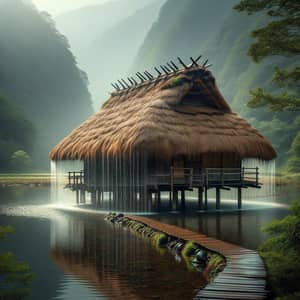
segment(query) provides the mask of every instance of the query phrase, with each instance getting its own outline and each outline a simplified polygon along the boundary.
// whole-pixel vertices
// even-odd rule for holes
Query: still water
[[[13,251],[18,259],[29,263],[36,276],[31,286],[32,294],[31,299],[37,300],[58,299],[64,300],[75,299],[192,299],[205,284],[205,280],[200,273],[188,270],[184,262],[175,259],[173,255],[167,251],[156,249],[150,242],[132,234],[105,221],[101,215],[89,215],[72,212],[66,213],[53,209],[50,197],[50,188],[44,187],[16,187],[0,188],[0,225],[11,225],[16,229],[16,233],[9,236],[0,243],[0,251]],[[204,233],[254,249],[265,239],[265,235],[261,233],[260,227],[275,218],[281,218],[287,214],[287,204],[297,195],[297,189],[284,189],[278,192],[277,204],[265,202],[260,205],[251,203],[245,203],[243,212],[234,211],[235,203],[228,201],[222,203],[222,212],[196,213],[192,209],[184,214],[165,213],[150,216],[170,223]],[[211,209],[214,203],[210,203]],[[190,208],[194,207],[192,202]]]

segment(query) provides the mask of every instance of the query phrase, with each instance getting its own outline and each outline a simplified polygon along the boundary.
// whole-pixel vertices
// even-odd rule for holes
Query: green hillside
[[[24,151],[29,154],[31,154],[32,148],[31,146],[34,139],[35,130],[31,122],[29,121],[24,112],[21,108],[9,101],[2,95],[0,95],[0,160],[0,171],[7,171],[13,168],[11,161],[14,153],[20,150]]]
[[[256,109],[251,109],[246,106],[249,99],[249,91],[259,86],[271,91],[276,91],[279,87],[272,85],[272,74],[275,66],[288,66],[293,64],[292,60],[276,56],[265,60],[261,64],[256,64],[247,56],[248,48],[253,41],[250,36],[251,31],[260,27],[268,21],[265,16],[260,15],[250,16],[233,11],[231,7],[238,1],[220,1],[225,7],[217,11],[222,12],[223,22],[221,17],[211,18],[210,6],[205,6],[206,1],[201,1],[190,0],[188,5],[182,3],[175,6],[175,1],[168,1],[162,9],[158,22],[153,26],[140,50],[133,66],[133,70],[137,69],[150,68],[166,61],[179,55],[184,59],[201,54],[213,64],[211,69],[223,94],[234,110],[246,118],[266,136],[274,145],[278,153],[278,164],[284,167],[290,155],[289,151],[293,141],[300,128],[297,112],[276,113],[270,112],[264,108]],[[201,18],[195,18],[195,11],[202,12]],[[199,19],[205,22],[206,26],[201,25]],[[207,1],[212,5],[217,5],[211,1]],[[214,21],[219,20],[217,27]],[[223,15],[228,9],[228,14]],[[172,4],[174,9],[170,10]],[[209,18],[205,19],[206,14]]]
[[[87,86],[87,76],[77,67],[75,59],[70,51],[67,40],[56,29],[50,17],[44,13],[39,13],[34,7],[25,4],[19,0],[1,0],[0,5],[0,91],[7,95],[9,99],[22,108],[36,128],[36,136],[34,144],[32,145],[33,157],[36,166],[48,167],[48,152],[60,139],[89,115],[92,111],[90,95]]]
[[[236,0],[188,0],[184,1],[176,0],[170,0],[165,3],[161,9],[158,20],[154,23],[138,53],[131,71],[141,70],[151,67],[159,63],[164,63],[168,60],[178,56],[187,57],[194,56],[198,56],[200,51],[199,46],[202,46],[207,40],[213,34],[219,29],[223,21],[230,12],[232,7]]]

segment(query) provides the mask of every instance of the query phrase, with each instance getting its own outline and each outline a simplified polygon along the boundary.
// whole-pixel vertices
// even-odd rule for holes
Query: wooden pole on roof
[[[157,67],[154,67],[155,71],[158,73],[158,77],[160,77],[162,74]]]
[[[166,75],[169,75],[169,72],[168,71],[164,66],[160,65],[160,67],[164,72]]]
[[[178,60],[181,65],[186,69],[188,69],[188,67],[179,56],[178,59]]]

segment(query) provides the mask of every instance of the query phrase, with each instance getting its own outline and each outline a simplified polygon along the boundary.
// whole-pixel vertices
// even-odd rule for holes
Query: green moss
[[[199,249],[199,245],[198,247],[195,243],[188,241],[190,242],[187,242],[182,250],[181,254],[182,254],[183,257],[190,257],[194,254],[197,249]]]
[[[167,87],[169,88],[171,88],[181,85],[183,82],[183,77],[179,76],[176,76],[172,78],[168,81]]]
[[[154,242],[157,248],[158,247],[162,247],[166,245],[168,241],[168,238],[166,234],[158,232],[156,232],[152,238],[152,239]]]

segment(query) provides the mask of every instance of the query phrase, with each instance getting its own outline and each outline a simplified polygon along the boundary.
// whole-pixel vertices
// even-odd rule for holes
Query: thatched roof
[[[237,114],[233,113],[216,86],[215,80],[210,72],[205,68],[197,66],[179,71],[175,74],[162,76],[132,88],[114,93],[98,112],[93,115],[79,127],[74,130],[55,147],[50,154],[51,160],[76,159],[83,159],[89,157],[94,157],[100,153],[107,155],[127,154],[136,151],[145,151],[165,158],[180,155],[195,156],[208,153],[235,153],[242,158],[254,158],[269,160],[275,158],[276,154],[270,143],[254,128],[245,120]]]

